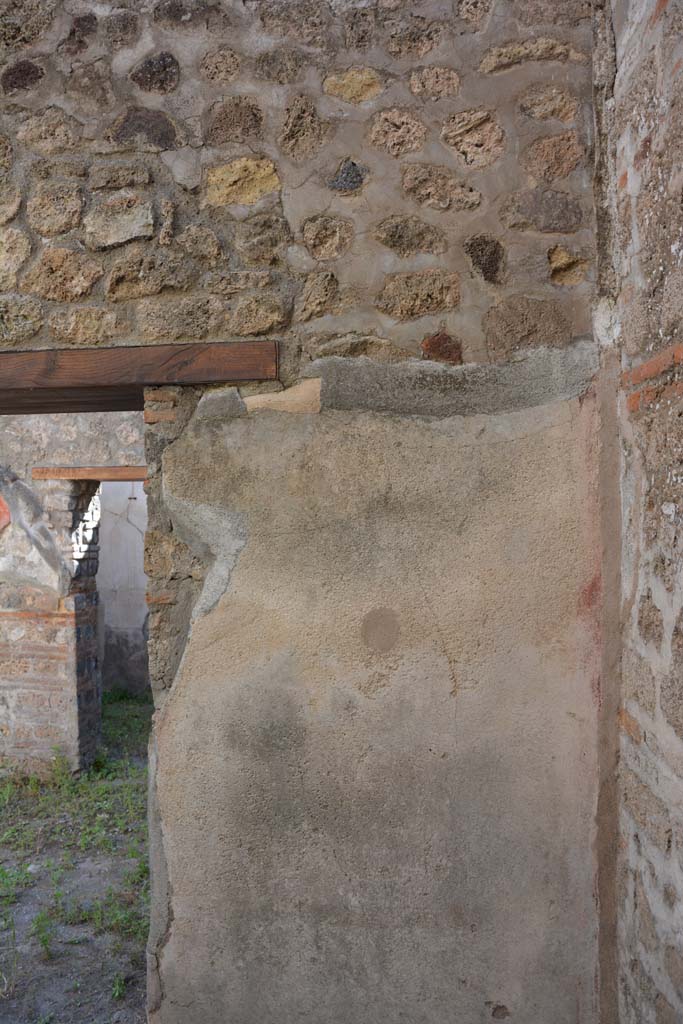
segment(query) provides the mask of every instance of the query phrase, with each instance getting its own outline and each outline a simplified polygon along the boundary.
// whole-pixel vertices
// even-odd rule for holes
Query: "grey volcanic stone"
[[[350,359],[335,357],[316,360],[307,368],[305,376],[322,378],[321,404],[323,409],[370,410],[394,414],[445,417],[507,412],[579,396],[586,391],[598,369],[598,352],[592,343],[583,342],[564,350],[546,350],[531,353],[524,359],[501,365],[468,365],[452,367],[431,362],[412,360],[395,364],[377,363],[365,357]]]
[[[328,182],[328,187],[343,194],[357,192],[362,188],[367,176],[367,169],[349,157],[342,161],[334,175]]]
[[[133,70],[130,76],[131,80],[141,89],[147,92],[168,93],[174,90],[179,82],[180,74],[180,67],[176,58],[170,52],[161,52],[147,58]]]

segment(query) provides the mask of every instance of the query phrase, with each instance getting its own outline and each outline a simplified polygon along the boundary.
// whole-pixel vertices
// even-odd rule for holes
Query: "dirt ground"
[[[0,1024],[142,1024],[144,1020],[145,944],[147,932],[149,896],[146,819],[146,748],[152,705],[122,695],[106,700],[103,711],[103,747],[93,768],[75,779],[58,757],[49,781],[0,774]]]

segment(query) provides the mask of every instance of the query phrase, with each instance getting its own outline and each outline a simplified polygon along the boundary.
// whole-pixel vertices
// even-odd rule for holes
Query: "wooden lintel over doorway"
[[[32,479],[37,480],[63,480],[109,482],[114,481],[118,482],[143,481],[147,479],[148,470],[146,466],[92,466],[82,467],[45,466],[32,468]]]
[[[277,379],[277,344],[271,341],[165,345],[93,349],[58,349],[0,353],[0,415],[117,411],[142,409],[144,388],[151,386],[271,381]]]

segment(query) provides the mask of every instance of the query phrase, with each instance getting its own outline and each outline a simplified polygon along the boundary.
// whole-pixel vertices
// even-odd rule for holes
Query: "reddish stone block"
[[[144,394],[145,402],[152,402],[162,404],[168,404],[175,405],[179,396],[178,389],[162,388],[144,388]]]
[[[622,372],[621,379],[622,387],[636,386],[648,380],[652,380],[673,368],[683,364],[683,344],[677,344],[658,353],[650,359],[630,370]]]
[[[683,396],[683,381],[674,380],[673,382],[661,384],[657,386],[644,387],[627,396],[627,409],[629,413],[637,413],[657,405],[670,405],[679,401]]]
[[[462,364],[462,344],[459,340],[444,332],[439,332],[425,338],[420,345],[424,358],[456,365]]]
[[[640,744],[643,738],[643,734],[640,725],[634,717],[623,707],[618,711],[618,718],[620,727],[636,744]]]
[[[172,422],[176,420],[176,411],[173,409],[163,409],[159,410],[145,409],[144,414],[144,422],[147,424],[152,424],[164,422]]]
[[[63,731],[52,725],[48,725],[46,726],[36,726],[34,730],[34,734],[37,739],[48,739],[54,741],[58,741],[63,738]]]
[[[160,592],[155,594],[147,593],[146,598],[146,602],[148,606],[159,605],[171,605],[176,603],[176,599],[175,595],[169,592]]]
[[[634,157],[633,163],[636,170],[640,170],[649,157],[652,149],[652,138],[650,134],[643,139]]]

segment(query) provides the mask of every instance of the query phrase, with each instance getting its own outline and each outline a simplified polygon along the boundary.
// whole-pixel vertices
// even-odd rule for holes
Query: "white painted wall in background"
[[[144,536],[147,524],[146,496],[141,482],[104,482],[101,489],[102,512],[100,530],[100,560],[97,580],[100,599],[100,654],[105,689],[123,689],[142,693],[148,686],[146,631],[147,604],[145,599],[147,580],[144,570]]]

